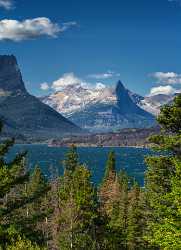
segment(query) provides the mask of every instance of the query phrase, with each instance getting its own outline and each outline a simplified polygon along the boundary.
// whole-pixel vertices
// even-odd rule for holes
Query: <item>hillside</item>
[[[61,137],[66,134],[78,133],[82,132],[80,128],[69,121],[67,119],[47,105],[42,103],[39,99],[29,94],[26,89],[22,78],[20,70],[18,66],[16,58],[13,56],[0,56],[0,117],[5,125],[4,129],[4,133],[12,135],[16,137],[20,135],[24,136],[26,138],[36,138],[47,139],[53,137]]]

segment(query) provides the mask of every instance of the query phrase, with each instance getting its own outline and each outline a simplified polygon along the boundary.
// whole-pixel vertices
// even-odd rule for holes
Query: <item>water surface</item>
[[[146,169],[146,166],[144,162],[144,157],[154,154],[150,149],[141,148],[119,147],[83,147],[77,149],[80,157],[80,162],[86,165],[91,170],[92,174],[92,181],[96,184],[100,183],[103,176],[106,162],[108,154],[111,150],[114,150],[116,154],[116,166],[117,170],[124,169],[128,172],[129,175],[133,177],[143,186],[144,180],[144,173]],[[65,154],[69,148],[55,147],[49,147],[46,145],[15,145],[10,151],[7,159],[12,159],[17,153],[23,150],[28,150],[27,161],[27,165],[29,169],[33,169],[35,165],[39,165],[44,173],[47,177],[51,178],[63,172],[62,162]]]

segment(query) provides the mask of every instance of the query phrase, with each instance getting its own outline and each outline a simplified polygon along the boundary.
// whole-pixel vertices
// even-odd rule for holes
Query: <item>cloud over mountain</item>
[[[150,75],[152,76],[152,77],[156,79],[157,83],[162,84],[181,84],[181,74],[180,74],[173,72],[156,72]]]
[[[169,85],[165,86],[163,86],[153,87],[150,91],[150,96],[161,94],[170,95],[174,94],[178,92],[176,89]]]
[[[67,86],[78,85],[82,85],[83,83],[83,81],[79,78],[76,76],[75,75],[75,74],[71,72],[72,73],[68,73],[62,74],[64,75],[57,80],[52,83],[52,89],[56,91],[59,91],[67,87]]]
[[[76,25],[76,22],[70,22],[64,23],[61,25],[51,22],[52,21],[48,18],[44,17],[39,17],[37,18],[31,19],[27,19],[22,21],[6,19],[0,21],[0,40],[9,40],[18,42],[19,41],[30,39],[35,39],[43,36],[56,37],[61,33],[65,31],[71,27]]]
[[[97,82],[94,84],[88,82],[82,79],[77,76],[72,72],[68,73],[63,74],[59,79],[58,79],[49,84],[50,83],[41,83],[40,85],[40,89],[45,91],[51,89],[56,92],[57,91],[62,91],[68,87],[72,87],[72,88],[76,87],[77,88],[81,87],[87,89],[96,90],[100,90],[105,88],[106,87],[103,83],[99,82]]]

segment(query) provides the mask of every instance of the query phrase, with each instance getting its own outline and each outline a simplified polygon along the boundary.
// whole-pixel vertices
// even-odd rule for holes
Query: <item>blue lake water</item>
[[[103,176],[106,162],[108,154],[111,149],[115,151],[117,160],[116,164],[117,170],[125,169],[129,175],[133,177],[142,185],[144,184],[144,175],[146,168],[144,161],[144,157],[155,154],[149,149],[136,148],[122,147],[124,148],[116,147],[95,147],[85,147],[81,148],[78,148],[79,157],[81,163],[85,164],[91,170],[92,174],[92,180],[96,185],[100,182]],[[27,165],[29,169],[32,169],[35,165],[39,165],[44,173],[47,177],[52,178],[63,172],[62,161],[64,160],[64,156],[68,149],[69,148],[55,147],[49,147],[46,145],[15,145],[10,151],[8,157],[9,161],[11,159],[19,152],[26,150],[28,151],[27,160]]]

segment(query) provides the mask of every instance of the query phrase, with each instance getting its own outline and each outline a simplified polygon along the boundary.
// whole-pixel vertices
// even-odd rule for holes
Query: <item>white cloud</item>
[[[156,72],[150,75],[152,76],[152,77],[156,79],[157,83],[162,84],[181,84],[181,74],[180,74],[173,72]]]
[[[4,8],[8,10],[13,8],[13,1],[11,0],[0,0],[0,7]]]
[[[55,91],[62,91],[68,87],[77,88],[81,87],[84,88],[91,90],[96,90],[98,91],[102,89],[106,88],[106,87],[103,83],[99,82],[92,84],[83,80],[78,77],[72,72],[70,73],[66,73],[62,75],[59,79],[55,81],[51,84],[50,84],[52,89]]]
[[[108,70],[108,71],[104,73],[92,74],[88,75],[89,78],[93,78],[98,80],[103,79],[109,79],[115,77],[119,77],[120,75],[120,74],[113,71]]]
[[[40,89],[45,91],[49,89],[49,87],[48,83],[45,82],[40,84]]]
[[[84,82],[73,74],[75,73],[65,73],[62,77],[52,83],[52,89],[56,90],[54,91],[58,91],[62,90],[68,86],[72,86],[75,85],[79,86]]]
[[[150,94],[149,95],[151,96],[161,94],[169,95],[174,94],[178,92],[178,90],[177,90],[171,86],[169,85],[165,86],[162,86],[154,87],[150,90]]]
[[[45,17],[38,17],[40,18],[31,19],[27,19],[23,21],[5,19],[0,21],[0,40],[5,40],[20,41],[29,39],[33,39],[44,36],[57,37],[59,33],[66,31],[69,28],[76,25],[76,22],[72,22],[64,23],[60,26],[60,25],[56,23],[52,23],[50,19]]]

